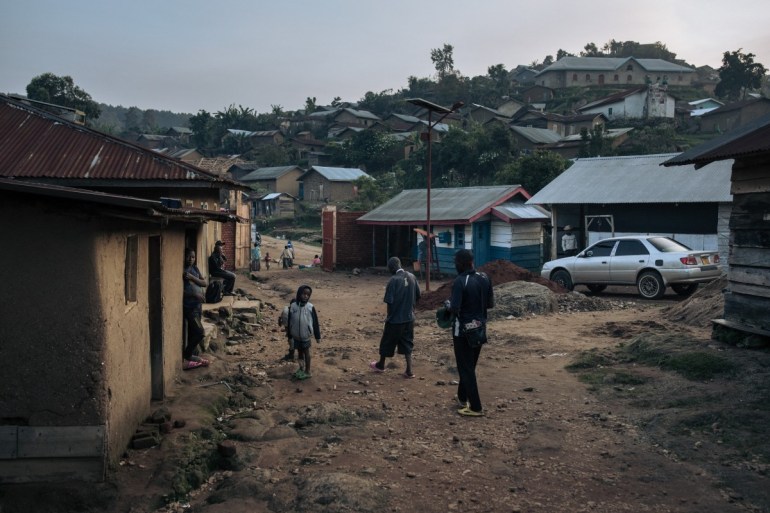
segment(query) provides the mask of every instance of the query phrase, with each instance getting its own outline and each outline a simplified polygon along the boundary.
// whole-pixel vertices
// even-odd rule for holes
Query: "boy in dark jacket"
[[[287,324],[287,336],[290,342],[290,347],[297,348],[299,359],[299,367],[293,376],[297,379],[306,379],[311,377],[311,337],[315,338],[316,343],[320,343],[321,335],[317,313],[313,305],[309,300],[313,289],[307,285],[301,285],[297,291],[296,298],[290,303]]]

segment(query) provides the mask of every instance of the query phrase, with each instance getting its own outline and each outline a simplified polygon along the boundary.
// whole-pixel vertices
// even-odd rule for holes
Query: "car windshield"
[[[662,253],[681,252],[690,251],[690,248],[674,240],[667,237],[653,237],[646,240],[655,247],[659,251]]]

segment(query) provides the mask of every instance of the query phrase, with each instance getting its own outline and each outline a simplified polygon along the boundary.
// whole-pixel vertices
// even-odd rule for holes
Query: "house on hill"
[[[640,119],[663,118],[674,118],[676,101],[675,97],[669,94],[666,88],[657,84],[644,85],[613,94],[601,99],[587,104],[577,110],[583,114],[603,114],[609,120],[635,118]]]
[[[534,78],[534,82],[539,85],[557,89],[576,86],[607,86],[614,85],[623,87],[646,84],[650,82],[667,82],[672,85],[683,86],[690,86],[697,76],[694,69],[676,64],[660,59],[638,59],[634,57],[617,58],[613,57],[563,57],[540,72]]]
[[[473,250],[477,267],[498,259],[511,261],[524,268],[535,270],[542,264],[542,225],[548,221],[549,213],[543,209],[524,205],[530,195],[519,185],[431,189],[431,233],[435,235],[437,254],[433,254],[434,265],[443,273],[455,273],[453,260],[455,251],[464,248]],[[396,255],[406,262],[417,259],[417,246],[421,239],[414,228],[424,229],[427,223],[427,191],[422,189],[404,191],[382,205],[356,219],[361,239],[368,242],[365,252],[349,252],[345,255],[338,255],[344,265],[385,265],[389,256]]]
[[[724,105],[703,114],[699,117],[700,131],[707,133],[721,133],[733,130],[754,120],[762,117],[770,112],[770,99],[764,98],[753,98]]]
[[[277,167],[261,167],[253,170],[241,176],[239,181],[251,186],[254,185],[265,191],[275,193],[285,193],[293,197],[298,197],[300,188],[298,180],[306,171],[298,166],[279,166]]]
[[[168,206],[166,202],[38,182],[14,167],[9,152],[29,158],[22,141],[30,138],[39,159],[29,169],[34,170],[40,165],[63,174],[74,171],[75,161],[65,156],[74,150],[81,155],[88,154],[85,144],[58,146],[57,137],[74,141],[65,134],[70,127],[47,125],[54,139],[39,132],[40,124],[28,113],[18,112],[16,128],[26,124],[26,129],[12,131],[11,138],[0,137],[3,156],[0,171],[15,178],[0,178],[0,232],[14,247],[0,256],[0,266],[13,272],[4,273],[3,288],[9,298],[1,309],[3,376],[0,385],[0,483],[71,480],[100,481],[121,458],[137,428],[156,407],[151,401],[162,400],[173,387],[182,369],[183,318],[182,311],[184,247],[199,248],[199,262],[205,261],[204,223],[230,223],[232,215],[216,210]],[[110,144],[101,146],[108,167],[126,162]],[[6,118],[4,106],[0,104],[0,126]],[[95,175],[103,174],[103,163],[95,165]]]
[[[728,261],[729,219],[732,201],[729,182],[730,162],[712,164],[708,170],[694,171],[692,167],[675,170],[660,166],[677,154],[650,155],[577,159],[573,165],[528,200],[527,205],[542,205],[551,211],[551,240],[561,240],[563,226],[570,225],[577,231],[580,250],[606,237],[636,234],[653,234],[671,236],[695,250],[718,250],[723,264]],[[550,247],[550,259],[560,257],[558,243]]]
[[[335,203],[351,199],[357,195],[357,190],[353,182],[362,177],[372,178],[359,168],[345,168],[333,167],[313,166],[296,180],[300,182],[299,193],[300,200],[321,201],[329,203]]]
[[[758,334],[766,339],[770,336],[770,243],[770,142],[770,114],[766,114],[728,133],[722,135],[664,162],[663,166],[683,166],[690,174],[701,173],[711,176],[721,163],[731,166],[730,180],[733,204],[729,225],[730,258],[727,276],[728,284],[724,294],[724,318],[715,321],[720,328],[716,328],[716,335],[720,338],[722,329],[741,333],[744,340]],[[736,337],[724,336],[728,340]]]

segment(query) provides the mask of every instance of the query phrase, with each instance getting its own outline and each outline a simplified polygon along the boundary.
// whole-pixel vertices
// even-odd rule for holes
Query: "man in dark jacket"
[[[453,345],[459,377],[457,399],[463,407],[458,410],[459,414],[465,416],[483,416],[483,411],[479,394],[475,371],[482,345],[486,342],[487,309],[494,307],[492,283],[486,274],[477,272],[474,267],[473,255],[469,250],[461,249],[455,253],[455,265],[458,275],[453,283],[449,308],[456,317],[453,327]],[[466,331],[474,328],[482,330],[479,342],[469,342],[470,336]]]

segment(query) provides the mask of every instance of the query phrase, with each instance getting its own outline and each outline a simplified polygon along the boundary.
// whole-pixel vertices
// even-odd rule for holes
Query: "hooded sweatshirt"
[[[288,324],[287,337],[296,341],[308,341],[313,337],[318,341],[321,337],[320,328],[316,311],[312,303],[308,302],[302,302],[302,292],[307,288],[312,296],[312,288],[307,285],[301,285],[298,289],[295,298],[289,306]]]

